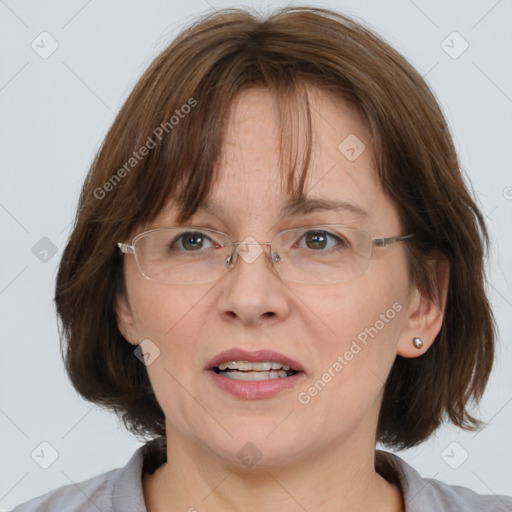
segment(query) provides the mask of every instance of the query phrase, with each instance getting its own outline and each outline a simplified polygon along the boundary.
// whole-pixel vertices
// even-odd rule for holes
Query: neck
[[[154,512],[162,510],[213,511],[221,510],[228,512],[242,510],[249,512],[265,510],[271,505],[283,512],[305,510],[312,512],[355,512],[373,510],[384,512],[400,512],[404,510],[401,491],[376,473],[374,465],[375,445],[362,445],[347,438],[336,446],[330,446],[328,453],[318,453],[313,457],[309,455],[292,463],[262,467],[257,465],[247,468],[225,460],[190,439],[184,438],[176,431],[167,430],[167,463],[160,466],[153,475],[145,475],[144,490],[147,512]]]

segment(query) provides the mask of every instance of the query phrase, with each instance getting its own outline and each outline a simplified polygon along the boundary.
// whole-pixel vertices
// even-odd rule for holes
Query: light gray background
[[[199,13],[236,4],[218,0],[188,0],[185,7],[169,1],[26,1],[0,0],[0,102],[1,178],[0,201],[1,243],[0,292],[1,323],[0,392],[0,510],[8,510],[21,502],[59,486],[76,482],[124,464],[140,443],[123,430],[112,413],[105,412],[79,398],[66,377],[60,355],[52,296],[56,272],[75,210],[81,185],[94,155],[123,101],[152,58],[171,41],[177,30]],[[511,464],[512,388],[512,317],[510,221],[512,217],[512,180],[510,150],[512,135],[512,31],[512,6],[510,0],[458,1],[395,0],[391,1],[359,1],[309,2],[313,5],[331,7],[363,21],[403,53],[427,79],[447,116],[465,170],[472,183],[492,234],[493,249],[489,258],[490,280],[489,291],[500,332],[496,366],[478,414],[489,425],[479,433],[463,433],[452,427],[443,427],[434,438],[417,448],[400,454],[425,476],[469,487],[481,493],[512,494]],[[51,444],[60,456],[48,469],[41,469],[30,456],[43,440]],[[30,46],[44,30],[50,33],[60,46],[48,59],[42,59]],[[447,54],[441,43],[455,30],[469,43],[469,48],[456,59]],[[55,245],[57,252],[44,263],[32,252],[35,245],[45,236]],[[462,41],[450,37],[444,45],[453,46],[452,53],[461,49]],[[268,9],[267,1],[236,3]],[[464,449],[470,457],[456,469],[449,467],[461,462]],[[271,2],[271,9],[289,2]],[[445,451],[452,442],[460,443]]]

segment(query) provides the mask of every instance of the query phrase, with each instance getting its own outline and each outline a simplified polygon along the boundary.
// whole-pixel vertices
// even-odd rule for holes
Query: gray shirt
[[[143,494],[142,481],[143,472],[153,473],[157,467],[166,461],[165,438],[157,438],[138,448],[124,468],[112,470],[76,484],[65,485],[36,498],[30,500],[16,507],[12,512],[99,512],[146,512]],[[422,478],[419,473],[396,455],[377,449],[376,456],[376,470],[385,478],[401,487],[404,497],[407,512],[512,512],[512,497],[500,495],[480,495],[465,487],[448,485],[437,480]],[[197,511],[202,508],[197,504]]]

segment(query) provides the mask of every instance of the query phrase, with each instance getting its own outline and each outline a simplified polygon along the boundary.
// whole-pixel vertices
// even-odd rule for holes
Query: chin
[[[236,466],[237,470],[244,469],[268,469],[289,464],[298,459],[303,452],[307,450],[308,441],[303,438],[304,431],[298,432],[295,425],[289,425],[287,429],[282,425],[278,426],[283,419],[282,417],[275,421],[253,422],[249,425],[238,424],[236,428],[227,429],[233,437],[223,436],[213,447],[211,437],[204,439],[205,443],[221,458]]]

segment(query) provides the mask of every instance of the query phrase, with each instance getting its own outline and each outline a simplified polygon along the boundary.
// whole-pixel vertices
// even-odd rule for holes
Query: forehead
[[[284,174],[289,171],[279,166],[279,133],[273,96],[265,88],[247,90],[237,96],[232,103],[224,136],[219,169],[219,177],[211,192],[210,203],[236,206],[236,202],[247,204],[256,202],[272,207],[280,214],[304,213],[313,202],[304,202],[302,206],[292,202],[284,189]],[[362,119],[354,107],[331,94],[313,87],[308,87],[308,95],[310,104],[312,135],[312,153],[304,190],[306,197],[328,199],[333,205],[337,202],[354,205],[352,213],[372,210],[371,206],[378,207],[378,199],[385,199],[375,168],[368,132]],[[287,119],[293,123],[289,143],[292,154],[298,154],[297,166],[300,170],[305,149],[306,124],[301,116],[293,116]]]
[[[320,190],[344,187],[348,191],[355,185],[362,187],[369,193],[376,192],[380,186],[375,169],[369,135],[359,113],[350,104],[331,94],[310,86],[308,92],[311,117],[311,128],[312,158],[308,170],[306,190],[317,194]],[[228,182],[234,186],[251,181],[251,185],[266,184],[269,188],[282,182],[283,173],[289,171],[279,167],[279,125],[277,121],[273,97],[266,89],[258,88],[242,92],[236,97],[231,106],[223,141],[220,164],[221,173],[214,194],[221,191]],[[285,151],[289,150],[293,157],[297,156],[296,167],[300,168],[306,150],[307,123],[304,115],[293,111],[291,117],[285,117]]]
[[[253,88],[239,93],[232,102],[227,120],[218,168],[217,178],[199,212],[207,212],[222,219],[233,218],[247,221],[267,216],[275,221],[284,217],[333,210],[354,221],[364,221],[367,227],[376,226],[375,220],[394,213],[389,201],[384,195],[375,168],[368,132],[358,112],[351,105],[329,93],[310,86],[308,92],[311,114],[312,136],[312,153],[304,190],[307,200],[293,201],[285,191],[283,175],[284,171],[279,164],[279,133],[273,96],[264,88]],[[293,117],[291,145],[293,154],[303,155],[306,126],[300,117]],[[167,207],[172,211],[175,207],[171,201]]]

